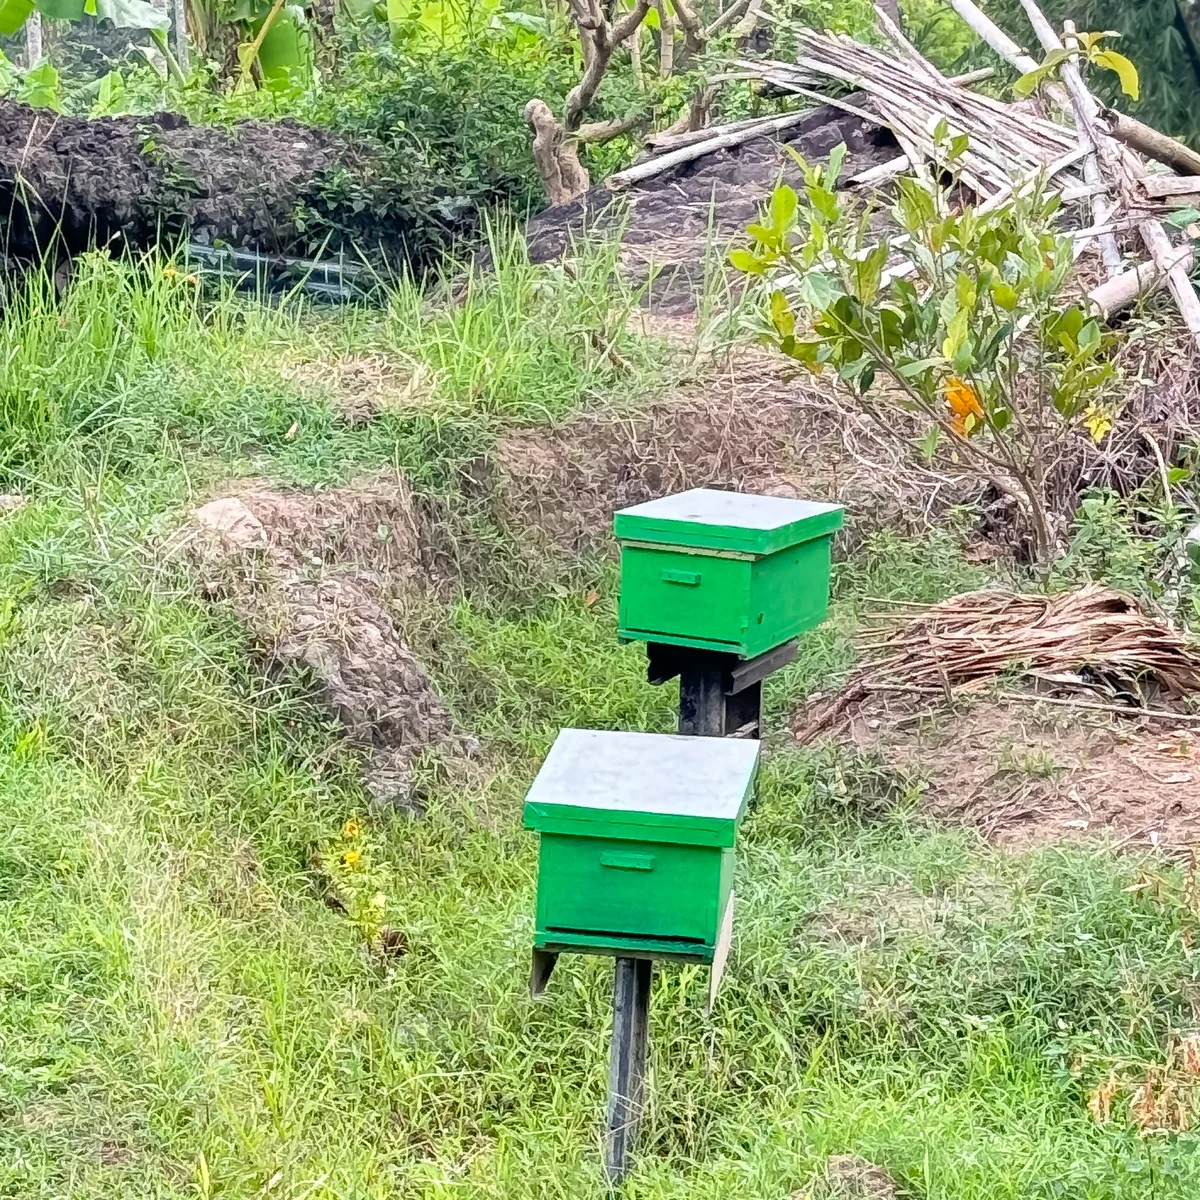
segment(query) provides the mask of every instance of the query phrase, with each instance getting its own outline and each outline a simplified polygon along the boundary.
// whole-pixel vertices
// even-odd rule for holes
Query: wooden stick
[[[656,133],[647,138],[644,144],[646,148],[658,153],[662,153],[716,138],[727,133],[759,127],[765,128],[778,119],[780,114],[749,118],[678,134]]]
[[[1111,108],[1103,108],[1102,115],[1109,125],[1112,136],[1127,146],[1186,175],[1200,176],[1200,154],[1172,138]]]
[[[1129,149],[1117,145],[1095,126],[1101,109],[1086,87],[1074,63],[1063,62],[1061,72],[1078,125],[1086,131],[1100,159],[1115,179],[1132,182],[1145,173]],[[1148,217],[1138,223],[1138,232],[1156,264],[1165,272],[1169,286],[1184,321],[1196,342],[1200,346],[1200,301],[1186,269],[1174,259],[1175,248],[1160,221]],[[1063,47],[1033,0],[1020,0],[1032,20],[1035,12],[1041,19],[1033,24],[1048,53]]]
[[[982,12],[972,0],[948,0],[951,6],[976,34],[1008,63],[1024,75],[1036,69],[1040,65]]]
[[[733,131],[688,145],[634,165],[612,175],[605,182],[610,189],[618,190],[653,177],[669,169],[718,150],[731,148],[760,137],[781,132],[795,125],[812,114],[809,110],[776,117],[761,125]]]
[[[1147,262],[1119,274],[1092,289],[1088,294],[1088,301],[1100,317],[1107,322],[1118,313],[1131,305],[1141,296],[1160,288],[1165,281],[1165,273],[1155,262]],[[1190,273],[1194,259],[1194,254],[1190,245],[1178,249],[1178,261]]]
[[[1182,196],[1190,196],[1200,193],[1200,179],[1195,176],[1180,176],[1173,174],[1158,174],[1143,176],[1138,182],[1138,187],[1148,198],[1155,199]]]
[[[875,2],[874,7],[878,24],[885,34],[901,52],[905,56],[912,61],[917,68],[937,82],[943,82],[945,77],[917,49],[905,36],[903,32],[881,4]]]
[[[1090,185],[1102,187],[1105,182],[1100,171],[1095,144],[1088,131],[1081,126],[1079,130],[1080,144],[1088,148],[1089,154],[1084,160],[1083,168],[1085,182]],[[1099,238],[1102,259],[1107,277],[1112,278],[1121,271],[1122,257],[1113,234],[1105,234]],[[1098,193],[1091,204],[1094,224],[1103,225],[1110,220],[1115,208],[1106,194]],[[1064,25],[1068,48],[1074,49],[1078,46],[1073,23],[1067,21]],[[1052,28],[1049,36],[1054,37]]]
[[[1020,693],[1003,691],[998,694],[1001,699],[1030,703],[1041,703],[1117,714],[1147,719],[1166,720],[1187,723],[1200,723],[1200,715],[1176,713],[1171,711],[1059,698],[1027,693]]]

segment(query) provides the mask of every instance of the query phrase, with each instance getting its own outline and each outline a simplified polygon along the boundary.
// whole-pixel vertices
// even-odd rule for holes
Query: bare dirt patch
[[[324,702],[335,712],[351,740],[368,751],[363,780],[378,806],[418,806],[412,787],[412,766],[415,755],[440,748],[456,754],[473,751],[473,743],[459,734],[425,670],[402,637],[390,610],[421,577],[417,526],[407,485],[393,475],[326,492],[298,492],[253,485],[200,507],[175,544],[198,564],[205,593],[230,600],[267,660],[276,667],[305,669],[320,681]]]
[[[1017,849],[1048,842],[1102,839],[1124,845],[1182,849],[1200,843],[1200,729],[1191,731],[1092,712],[986,699],[957,702],[953,708],[906,699],[875,696],[852,712],[849,737],[859,748],[877,751],[889,766],[920,775],[928,784],[922,801],[928,812],[945,821],[974,825],[995,842]]]
[[[521,430],[502,439],[497,452],[497,503],[511,525],[529,528],[540,544],[570,555],[593,553],[609,531],[614,510],[689,487],[710,486],[845,503],[855,519],[852,539],[885,524],[901,532],[922,529],[929,517],[978,493],[978,484],[967,479],[947,479],[920,503],[910,503],[914,480],[899,473],[895,460],[865,452],[862,423],[842,409],[826,381],[792,370],[784,359],[755,348],[740,347],[726,357],[694,366],[668,394],[636,411],[581,415],[555,430]]]

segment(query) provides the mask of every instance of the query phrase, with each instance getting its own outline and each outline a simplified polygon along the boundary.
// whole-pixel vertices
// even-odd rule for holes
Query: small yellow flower
[[[387,898],[385,894],[381,892],[377,892],[370,900],[370,906],[374,909],[383,910],[386,906],[387,902]]]
[[[190,274],[185,277],[185,282],[198,287],[199,285],[199,278],[194,274]]]
[[[172,279],[176,277],[178,272],[174,266],[169,265],[163,268],[163,275],[165,278]]]
[[[1085,426],[1095,442],[1100,443],[1113,427],[1113,418],[1109,413],[1092,401],[1086,409],[1082,419]]]
[[[342,856],[342,863],[348,866],[353,866],[359,862],[361,858],[360,853],[356,850],[348,850]]]
[[[348,819],[343,826],[342,835],[344,839],[349,840],[357,838],[361,831],[359,823],[353,819]]]

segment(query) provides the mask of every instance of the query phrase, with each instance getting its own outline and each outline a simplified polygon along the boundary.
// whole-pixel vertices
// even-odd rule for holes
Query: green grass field
[[[440,611],[426,661],[461,726],[481,739],[485,767],[468,786],[430,773],[425,817],[369,818],[355,751],[299,687],[261,671],[230,612],[198,600],[187,572],[157,553],[170,531],[215,481],[237,474],[323,484],[393,463],[451,506],[459,502],[461,467],[506,428],[629,401],[630,379],[585,335],[602,324],[646,390],[663,378],[664,350],[628,334],[602,262],[572,278],[523,264],[518,252],[447,311],[402,288],[386,312],[325,314],[206,298],[158,262],[134,270],[96,259],[64,299],[37,288],[0,318],[0,471],[30,502],[0,522],[0,1197],[172,1198],[599,1197],[611,963],[564,957],[542,1003],[527,999],[536,845],[520,826],[521,796],[560,725],[669,730],[676,696],[645,684],[641,649],[617,646],[612,566],[568,563],[544,597],[513,612],[483,593]],[[1200,1159],[1191,1133],[1144,1132],[1128,1117],[1131,1092],[1198,1021],[1200,969],[1191,949],[1200,913],[1177,867],[1092,846],[1011,854],[921,815],[922,782],[838,747],[790,748],[775,734],[745,834],[733,959],[712,1019],[702,1017],[705,974],[695,967],[658,970],[652,1003],[650,1105],[627,1197],[770,1200],[825,1195],[818,1181],[829,1154],[854,1152],[887,1169],[905,1197],[929,1200],[1185,1200],[1200,1190]],[[846,670],[863,597],[935,598],[982,581],[948,532],[910,543],[882,530],[836,575],[834,615],[769,690],[770,723]],[[289,382],[278,361],[355,353],[415,366],[431,381],[426,402],[357,427],[338,421],[333,400]],[[310,855],[350,820],[408,953],[386,960],[368,953],[354,925],[324,902]],[[1092,1118],[1088,1095],[1111,1076],[1118,1087],[1108,1123]]]

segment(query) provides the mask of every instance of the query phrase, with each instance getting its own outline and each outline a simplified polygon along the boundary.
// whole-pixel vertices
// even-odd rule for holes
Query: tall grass
[[[463,462],[484,451],[506,424],[553,420],[652,383],[664,359],[658,347],[626,327],[636,297],[616,280],[612,243],[582,245],[569,266],[533,265],[521,237],[510,229],[492,231],[490,266],[446,264],[446,275],[425,288],[409,280],[394,284],[383,310],[361,309],[332,314],[314,308],[300,292],[266,304],[240,295],[227,285],[214,295],[184,266],[159,253],[133,261],[96,253],[77,260],[70,283],[61,293],[47,273],[33,272],[14,288],[0,315],[0,486],[71,471],[81,462],[120,471],[138,469],[173,442],[225,459],[245,456],[251,469],[282,457],[300,474],[330,474],[351,465],[392,461],[410,470],[420,484],[432,460]],[[337,395],[302,386],[279,369],[283,360],[321,365],[338,356],[383,355],[397,383],[400,398],[379,421],[359,430],[337,420]]]

